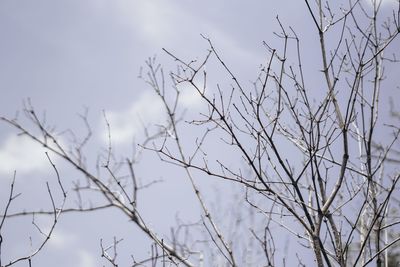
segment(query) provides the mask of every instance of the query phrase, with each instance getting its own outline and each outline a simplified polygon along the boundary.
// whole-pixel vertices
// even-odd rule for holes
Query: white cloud
[[[209,21],[195,13],[190,8],[186,8],[172,1],[116,1],[114,2],[120,23],[127,25],[132,28],[135,33],[143,36],[150,45],[157,44],[157,46],[179,48],[184,49],[188,47],[193,46],[199,41],[206,43],[200,36],[201,33],[209,37],[218,44],[218,50],[224,51],[224,54],[230,54],[245,60],[255,59],[258,63],[258,54],[253,51],[247,51],[238,43],[242,40],[228,34],[217,24]],[[185,35],[189,40],[182,42]],[[194,35],[197,38],[193,39]]]
[[[198,92],[193,88],[187,87],[183,87],[182,88],[178,87],[181,92],[180,96],[179,103],[185,107],[191,108],[195,108],[199,107],[202,102],[202,98]]]
[[[66,247],[71,246],[71,244],[73,244],[78,240],[78,236],[75,234],[68,233],[56,228],[56,229],[52,234],[51,238],[49,241],[49,246],[52,247],[60,249],[62,249]],[[50,230],[46,230],[46,233],[50,232],[48,231]]]
[[[386,6],[387,5],[393,5],[393,6],[398,4],[398,0],[380,0],[376,0],[376,2],[378,4],[381,2],[381,4]],[[374,6],[374,2],[375,0],[364,0],[372,7]]]
[[[199,36],[200,32],[205,32],[214,40],[215,40],[219,50],[223,51],[223,57],[233,57],[239,62],[245,62],[260,63],[258,54],[251,50],[243,48],[238,39],[233,38],[230,34],[226,33],[217,25],[204,19],[203,17],[190,13],[191,10],[184,10],[185,6],[179,5],[173,2],[161,1],[115,1],[113,6],[118,17],[119,22],[131,28],[139,39],[143,39],[149,46],[156,44],[161,46],[181,48],[180,53],[184,54],[184,50],[191,46],[197,45],[199,39],[206,47],[208,43]],[[107,118],[110,124],[111,130],[111,136],[113,145],[130,143],[136,138],[143,134],[145,127],[163,123],[166,117],[164,108],[158,97],[152,91],[141,94],[127,109],[106,111]],[[181,92],[180,99],[180,108],[185,108],[189,110],[198,109],[202,106],[201,96],[192,88],[187,88],[185,85],[180,88]],[[101,137],[103,141],[108,141],[108,134],[103,121],[102,126]],[[182,36],[188,36],[188,40],[183,41]],[[194,52],[194,54],[202,54],[203,50],[200,52]],[[197,35],[196,39],[190,38]],[[213,89],[208,88],[208,93]]]
[[[48,244],[52,249],[56,249],[59,251],[71,250],[73,254],[73,258],[75,258],[78,263],[73,266],[79,267],[92,267],[96,266],[96,261],[95,256],[91,254],[87,251],[79,247],[79,242],[81,242],[80,238],[76,233],[66,232],[56,228],[51,237]],[[44,231],[48,233],[48,230]],[[73,250],[70,249],[73,248]]]
[[[135,31],[139,32],[144,36],[153,42],[158,42],[162,40],[165,40],[173,34],[177,18],[182,15],[180,8],[171,2],[161,1],[115,1],[114,4],[116,5],[121,23],[134,27]]]
[[[157,95],[150,91],[147,91],[139,96],[137,100],[132,103],[131,107],[123,111],[116,111],[106,112],[107,119],[110,124],[112,142],[116,144],[131,142],[134,138],[143,133],[145,127],[156,124],[160,124],[165,114],[163,104]],[[109,139],[107,133],[103,131],[102,138],[105,140]]]
[[[96,266],[96,262],[94,256],[88,252],[84,250],[80,250],[78,253],[79,261],[78,267],[92,267]]]
[[[114,144],[120,144],[132,142],[133,139],[143,135],[146,127],[151,127],[155,125],[163,125],[166,119],[167,119],[164,105],[158,95],[151,91],[146,91],[140,95],[136,101],[135,100],[128,109],[120,111],[106,111],[106,116],[110,126],[112,142]],[[202,102],[201,97],[195,89],[184,86],[180,86],[178,87],[181,92],[179,100],[180,108],[184,109],[188,108],[192,110],[200,107]],[[103,126],[102,138],[104,141],[108,141],[108,134],[107,129]]]
[[[40,171],[49,167],[49,163],[46,157],[45,153],[46,149],[35,143],[27,137],[23,136],[9,135],[5,140],[0,147],[0,174],[10,174],[17,170],[17,174],[25,174],[34,171]]]
[[[174,8],[171,9],[171,5],[166,5],[161,2],[156,3],[151,1],[141,1],[137,8],[135,10],[135,16],[136,22],[140,22],[136,25],[140,25],[139,29],[153,40],[161,40],[168,36],[171,31],[171,19],[177,16],[176,12]]]

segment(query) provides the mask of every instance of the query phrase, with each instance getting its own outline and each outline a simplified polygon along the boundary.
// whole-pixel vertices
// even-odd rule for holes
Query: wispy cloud
[[[70,233],[65,232],[57,228],[56,229],[53,233],[50,240],[49,241],[49,246],[52,248],[63,249],[72,245],[79,240],[78,236],[76,234]],[[46,232],[49,232],[49,229],[46,229]]]
[[[145,37],[148,41],[157,42],[165,39],[172,35],[177,16],[180,12],[180,8],[171,2],[157,1],[115,1],[114,3],[121,23],[132,27],[136,32]]]
[[[398,5],[398,0],[376,0],[376,2],[378,4],[380,3],[385,6],[393,6]],[[364,0],[372,7],[374,6],[374,2],[375,0]]]
[[[202,101],[202,97],[200,95],[195,89],[190,87],[191,86],[178,86],[178,89],[181,91],[179,100],[180,106],[181,104],[183,108],[187,108],[198,109],[201,105]]]
[[[79,260],[78,267],[92,267],[96,266],[96,262],[94,256],[88,252],[84,250],[80,250],[78,253]]]
[[[197,47],[199,39],[201,41],[200,33],[204,33],[215,41],[223,57],[233,58],[238,62],[252,62],[252,64],[260,64],[257,52],[247,49],[239,42],[243,39],[236,38],[215,23],[209,21],[193,12],[189,5],[179,5],[175,2],[155,1],[116,1],[114,6],[119,22],[131,28],[135,35],[150,46],[156,44],[161,47],[176,47],[180,54],[185,54],[184,50],[188,47]],[[107,118],[110,124],[113,145],[130,143],[144,133],[144,128],[157,124],[163,124],[166,118],[165,110],[158,96],[149,91],[143,93],[136,98],[130,106],[117,110],[106,110]],[[195,110],[201,106],[201,96],[192,88],[188,88],[181,86],[180,107],[184,109]],[[107,141],[108,135],[103,121],[101,135],[102,140]],[[190,53],[195,55],[202,54],[203,50]],[[187,40],[183,41],[182,36],[187,36]],[[204,47],[208,45],[204,39]],[[212,88],[207,88],[209,94]]]
[[[113,144],[123,144],[132,142],[133,138],[142,137],[146,129],[155,125],[163,125],[166,119],[167,119],[164,105],[158,95],[149,90],[142,93],[127,109],[118,111],[106,111],[106,117],[110,125],[111,131],[111,136]],[[200,108],[201,104],[201,96],[192,88],[184,86],[179,86],[178,89],[180,90],[179,103],[180,108],[185,109],[196,110]],[[108,142],[108,135],[107,130],[103,125],[102,139]]]
[[[204,16],[199,15],[192,7],[192,5],[180,5],[179,2],[173,1],[115,1],[119,22],[128,26],[143,40],[150,46],[155,45],[161,47],[179,48],[182,54],[187,49],[198,48],[199,41],[202,41],[200,34],[204,34],[209,37],[218,44],[218,49],[224,51],[224,55],[233,56],[241,61],[253,61],[258,64],[258,52],[247,50],[242,44],[243,40],[224,31],[218,23],[209,20]],[[193,54],[197,55],[199,51],[193,51]],[[203,41],[205,46],[207,45],[206,41]],[[154,50],[152,53],[158,52]]]
[[[165,118],[165,113],[163,105],[161,101],[157,95],[150,91],[141,94],[132,104],[128,109],[120,111],[110,111],[106,112],[106,116],[111,128],[111,136],[113,143],[118,144],[132,142],[133,138],[143,133],[145,127],[159,123]],[[103,132],[102,137],[105,141],[108,138],[107,133]]]
[[[92,267],[96,266],[96,260],[95,256],[87,251],[81,247],[79,247],[80,238],[77,233],[66,232],[62,230],[56,228],[51,237],[48,244],[51,249],[54,249],[59,251],[63,251],[67,250],[72,252],[73,258],[74,266],[81,267]]]
[[[10,135],[5,140],[0,146],[0,174],[12,174],[15,170],[19,174],[25,174],[34,171],[40,171],[45,169],[49,167],[49,164],[46,158],[45,149],[39,145],[35,143],[27,137],[22,136]]]

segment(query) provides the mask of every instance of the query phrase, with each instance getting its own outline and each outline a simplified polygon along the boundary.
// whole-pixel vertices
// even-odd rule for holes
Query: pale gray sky
[[[275,18],[277,14],[285,25],[292,25],[303,39],[314,37],[315,42],[308,44],[305,55],[311,55],[318,40],[304,4],[300,1],[224,0],[183,1],[173,0],[56,0],[2,0],[0,6],[0,115],[11,117],[22,107],[22,100],[29,98],[38,111],[46,111],[48,121],[59,129],[73,129],[81,136],[85,131],[77,115],[87,107],[94,134],[88,153],[89,162],[94,164],[96,154],[106,146],[107,136],[101,110],[106,111],[112,127],[113,142],[117,152],[130,152],[133,137],[142,138],[142,120],[146,124],[158,123],[164,117],[159,103],[142,80],[137,78],[141,67],[146,59],[155,55],[166,68],[173,68],[175,63],[160,49],[165,48],[186,59],[205,56],[207,44],[200,34],[210,37],[215,45],[238,76],[249,84],[256,78],[259,65],[265,62],[266,56],[262,41],[280,45],[271,32],[280,30]],[[45,249],[33,261],[33,266],[85,267],[100,266],[106,262],[100,258],[99,238],[111,242],[113,236],[127,238],[121,249],[121,255],[127,262],[131,253],[140,257],[149,251],[148,243],[140,232],[118,213],[105,214],[100,212],[78,217],[71,215],[62,216],[54,235]],[[45,188],[45,181],[54,181],[54,174],[44,154],[44,150],[27,139],[17,137],[14,130],[0,123],[0,205],[4,205],[13,171],[17,169],[17,191],[24,194],[14,205],[12,211],[28,208],[38,209],[49,206]],[[141,176],[151,179],[163,178],[168,181],[161,187],[156,186],[143,193],[144,215],[160,232],[168,234],[176,213],[188,220],[198,220],[197,206],[188,184],[177,177],[165,177],[164,173],[172,167],[163,167],[163,171],[157,170],[157,158],[147,154],[138,170]],[[29,235],[38,238],[29,218],[7,221],[5,231],[3,262],[29,249]],[[58,160],[54,159],[68,185],[71,189],[71,181],[77,179],[77,173]],[[183,105],[193,111],[198,107],[198,99],[189,91],[183,94]],[[45,224],[45,218],[37,218]],[[171,171],[175,175],[179,176],[179,172]]]

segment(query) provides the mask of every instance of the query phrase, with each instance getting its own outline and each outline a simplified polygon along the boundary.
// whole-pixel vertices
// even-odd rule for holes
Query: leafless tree
[[[132,262],[132,266],[167,265],[199,266],[203,264],[203,257],[215,257],[216,261],[207,261],[210,265],[233,266],[273,266],[286,265],[288,260],[277,244],[277,235],[283,232],[290,234],[299,247],[313,251],[316,266],[389,266],[391,256],[397,253],[399,234],[398,200],[400,172],[398,165],[400,127],[394,98],[389,123],[382,102],[388,102],[394,88],[385,88],[385,66],[395,67],[397,38],[400,31],[400,1],[391,13],[382,13],[382,0],[363,1],[350,0],[336,3],[304,0],[319,48],[312,57],[304,55],[304,46],[310,46],[313,40],[302,40],[294,28],[287,26],[277,17],[279,31],[274,34],[283,43],[278,49],[264,42],[267,56],[254,83],[243,83],[238,77],[209,38],[202,36],[210,47],[202,60],[187,60],[168,50],[164,50],[178,64],[177,71],[166,73],[153,57],[146,62],[147,70],[141,77],[162,100],[167,117],[166,123],[153,134],[148,133],[137,149],[154,151],[161,160],[183,169],[202,211],[200,222],[192,225],[181,223],[167,240],[151,229],[137,208],[139,186],[135,174],[136,158],[126,159],[124,163],[114,159],[111,146],[112,128],[105,114],[110,144],[100,166],[108,172],[106,178],[91,171],[86,165],[82,149],[91,135],[86,116],[82,116],[89,133],[69,151],[59,141],[59,137],[40,120],[30,104],[25,109],[25,114],[39,130],[39,135],[15,120],[3,117],[2,120],[45,147],[84,174],[86,185],[76,184],[74,190],[81,194],[90,191],[98,192],[105,200],[104,204],[88,208],[80,205],[70,209],[57,209],[47,212],[29,212],[10,214],[6,212],[15,196],[12,189],[0,226],[10,217],[34,214],[52,214],[55,225],[60,214],[75,211],[85,212],[98,209],[119,209],[154,242],[151,258]],[[242,210],[250,211],[257,221],[247,230],[237,230],[240,237],[236,239],[226,224],[211,207],[196,178],[201,176],[214,178],[241,190]],[[194,90],[203,105],[200,114],[184,114],[180,105],[182,90]],[[109,247],[101,243],[102,256],[113,266],[117,266],[117,246],[122,240],[115,239]],[[179,228],[189,231],[202,227],[204,242],[186,242],[179,239]],[[253,240],[253,251],[243,249],[243,240]],[[299,265],[305,266],[308,260],[297,253]],[[129,173],[129,180],[118,174],[125,167]],[[253,263],[248,255],[264,255]],[[215,84],[209,82],[220,79],[220,68],[226,77]]]

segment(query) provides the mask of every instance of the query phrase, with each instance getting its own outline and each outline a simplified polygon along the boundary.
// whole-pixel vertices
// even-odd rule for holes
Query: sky
[[[78,116],[88,110],[88,118],[94,133],[87,150],[88,163],[94,166],[97,154],[102,153],[107,146],[107,132],[103,111],[110,123],[114,150],[119,156],[132,151],[132,142],[143,139],[143,127],[162,123],[165,114],[159,99],[138,76],[147,59],[154,56],[167,69],[173,69],[176,63],[162,51],[162,47],[186,59],[204,57],[208,46],[201,34],[210,38],[235,72],[250,85],[257,76],[260,64],[265,63],[266,55],[262,41],[278,44],[272,32],[279,30],[276,18],[277,14],[285,25],[293,25],[299,35],[306,39],[315,35],[305,6],[302,1],[252,1],[224,0],[219,1],[137,0],[56,0],[2,0],[0,4],[0,115],[13,118],[23,107],[23,103],[30,100],[35,109],[60,131],[70,129],[81,136],[85,134],[85,128]],[[110,242],[114,236],[127,237],[125,251],[145,255],[149,249],[141,233],[129,224],[121,214],[96,212],[79,218],[72,215],[63,216],[50,242],[34,261],[35,266],[69,266],[86,267],[99,266],[106,263],[100,256],[99,238]],[[4,124],[0,124],[0,206],[0,210],[6,201],[10,182],[16,169],[17,191],[23,194],[12,207],[13,211],[32,208],[39,209],[49,204],[45,188],[46,180],[56,187],[54,175],[42,148],[31,142],[28,138],[17,136],[17,132]],[[177,214],[195,221],[199,210],[191,208],[195,202],[187,182],[183,182],[177,177],[163,177],[164,173],[180,174],[166,166],[157,168],[157,157],[146,152],[138,170],[145,179],[166,179],[165,187],[154,187],[143,193],[144,214],[160,232],[168,232]],[[29,236],[40,238],[31,224],[31,218],[20,218],[7,221],[5,229],[8,245],[4,245],[3,261],[29,249]],[[202,109],[198,97],[190,91],[183,90],[182,106],[193,112]],[[69,188],[78,174],[59,159],[53,158]],[[36,218],[44,225],[48,225],[48,218]],[[20,111],[18,117],[29,126]],[[386,0],[384,5],[391,5],[390,0]]]

